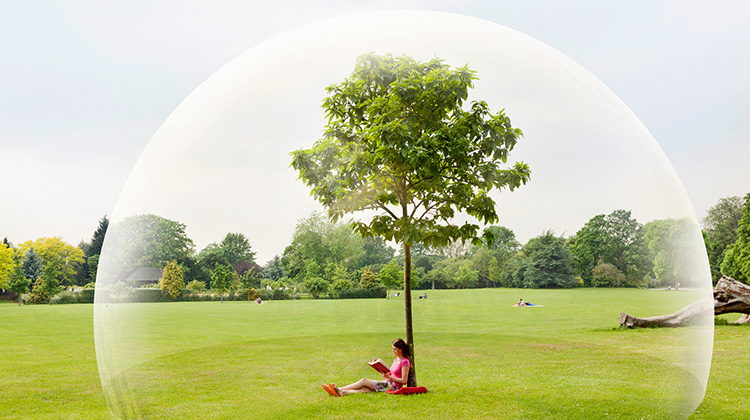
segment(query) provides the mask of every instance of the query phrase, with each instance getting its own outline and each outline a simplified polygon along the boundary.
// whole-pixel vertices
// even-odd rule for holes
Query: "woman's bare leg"
[[[342,387],[338,388],[340,395],[347,395],[353,393],[362,393],[371,392],[375,391],[375,381],[373,380],[363,378],[356,382],[352,384]]]

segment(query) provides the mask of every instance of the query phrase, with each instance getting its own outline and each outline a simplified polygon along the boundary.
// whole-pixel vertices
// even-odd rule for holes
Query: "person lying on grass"
[[[520,299],[517,303],[512,306],[517,307],[528,307],[539,306],[528,302],[524,302],[523,299]]]
[[[409,348],[403,339],[399,338],[392,342],[392,347],[395,358],[389,372],[383,373],[383,380],[375,380],[363,378],[356,382],[346,386],[340,387],[336,387],[333,383],[329,384],[323,384],[323,388],[332,396],[342,396],[356,393],[379,392],[390,390],[397,390],[403,387],[407,383],[409,370],[411,366],[409,355]]]

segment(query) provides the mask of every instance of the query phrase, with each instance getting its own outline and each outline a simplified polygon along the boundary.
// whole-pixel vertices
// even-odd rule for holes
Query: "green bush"
[[[65,304],[88,303],[94,303],[95,291],[94,289],[83,289],[78,292],[64,291],[57,295],[51,298],[49,301],[50,304]]]
[[[335,298],[339,297],[342,291],[349,289],[353,287],[352,283],[348,280],[344,279],[337,279],[332,285],[330,289],[330,293],[334,296],[330,296]]]
[[[269,290],[267,289],[262,289],[257,292],[257,294],[263,301],[272,300],[287,300],[295,298],[287,289],[282,288],[280,289]]]
[[[135,302],[164,302],[175,301],[172,297],[165,293],[161,289],[147,288],[137,288],[132,290],[131,300]]]
[[[185,285],[183,272],[175,260],[164,266],[162,277],[159,282],[161,289],[173,299],[177,299]]]
[[[79,303],[78,294],[73,292],[65,291],[58,295],[51,298],[49,302],[51,304],[70,304]]]
[[[193,280],[187,284],[185,288],[192,291],[205,291],[206,289],[206,283],[202,281],[194,280]]]
[[[329,290],[330,284],[321,278],[319,277],[313,277],[305,281],[303,285],[307,292],[315,299],[316,299],[322,294]]]
[[[36,279],[32,292],[29,295],[26,301],[27,304],[44,304],[49,303],[51,296],[50,290],[45,283],[46,281],[42,276]]]
[[[385,298],[387,293],[386,288],[381,286],[368,289],[359,287],[354,287],[347,289],[341,290],[339,293],[339,299],[353,299],[376,298]]]
[[[95,289],[91,288],[85,288],[78,292],[78,303],[93,303],[94,301],[95,293]]]

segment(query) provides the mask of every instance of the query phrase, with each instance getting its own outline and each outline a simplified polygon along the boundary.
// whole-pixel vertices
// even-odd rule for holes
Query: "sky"
[[[750,108],[750,55],[747,50],[750,39],[750,4],[743,2],[646,1],[622,2],[576,1],[305,1],[271,2],[215,1],[121,1],[15,2],[0,7],[0,92],[0,165],[6,175],[0,201],[0,236],[16,244],[40,237],[59,236],[71,244],[90,239],[102,215],[112,215],[120,197],[133,168],[160,127],[194,90],[229,62],[249,50],[301,26],[346,15],[385,10],[427,10],[456,13],[497,23],[528,35],[564,54],[599,79],[627,105],[658,143],[681,180],[698,219],[722,197],[750,193],[750,145],[746,117]],[[259,253],[261,263],[283,250],[266,244],[259,236],[276,235],[287,243],[297,213],[289,212],[286,230],[260,234],[237,224],[215,227],[214,236],[191,230],[188,215],[183,220],[199,248],[211,241],[219,241],[227,230],[245,232]],[[561,234],[573,234],[576,227],[548,223]],[[518,237],[525,239],[544,228],[534,225]],[[254,193],[252,188],[234,190],[228,198]],[[314,73],[319,67],[311,60],[303,74]],[[131,185],[143,185],[143,173],[130,179]],[[596,213],[609,211],[597,209],[580,220],[578,226]],[[232,215],[219,212],[220,218],[230,220]],[[197,200],[189,206],[203,205],[205,200]],[[343,66],[343,76],[352,68]]]

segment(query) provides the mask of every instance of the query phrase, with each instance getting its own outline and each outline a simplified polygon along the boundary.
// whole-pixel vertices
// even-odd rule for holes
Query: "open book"
[[[369,361],[369,365],[382,374],[388,372],[390,372],[390,368],[380,359],[376,359],[370,362]]]

